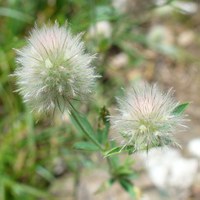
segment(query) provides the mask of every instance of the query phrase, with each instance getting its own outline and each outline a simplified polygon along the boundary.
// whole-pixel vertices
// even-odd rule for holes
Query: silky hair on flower
[[[85,52],[85,48],[84,44],[81,40],[81,34],[73,36],[68,26],[60,26],[56,23],[52,25],[48,24],[39,28],[36,26],[31,32],[29,37],[28,37],[26,46],[19,50],[16,50],[17,54],[17,60],[18,66],[14,74],[17,78],[18,91],[22,96],[24,101],[31,107],[33,111],[42,112],[49,112],[54,110],[57,108],[68,108],[70,101],[87,99],[92,92],[95,84],[96,79],[98,76],[95,72],[94,66],[92,66],[92,62],[95,56]]]
[[[176,144],[173,134],[178,130],[178,127],[184,126],[183,122],[185,120],[183,115],[177,115],[173,113],[174,109],[180,104],[172,97],[173,93],[172,88],[165,93],[161,92],[160,88],[155,84],[151,85],[145,82],[142,82],[133,86],[127,90],[124,98],[117,98],[118,106],[118,114],[114,116],[111,116],[111,120],[113,129],[120,134],[123,138],[123,142],[124,146],[133,145],[136,150],[141,150],[150,148],[156,146],[161,146],[173,144]]]

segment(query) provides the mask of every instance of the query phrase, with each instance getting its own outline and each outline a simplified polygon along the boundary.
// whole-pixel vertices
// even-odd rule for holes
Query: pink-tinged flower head
[[[97,76],[91,63],[94,57],[92,55],[85,53],[85,49],[84,44],[81,40],[81,35],[73,36],[68,28],[64,26],[62,28],[56,23],[53,25],[45,25],[41,28],[35,27],[31,33],[26,46],[20,50],[17,50],[17,62],[19,65],[15,72],[15,76],[17,77],[18,90],[23,97],[24,101],[31,106],[32,109],[41,112],[46,112],[54,110],[56,107],[63,108],[68,105],[69,101],[76,99],[80,100],[87,98],[92,91]]]
[[[174,140],[173,134],[177,131],[178,127],[181,127],[184,120],[183,115],[178,115],[174,113],[175,108],[180,104],[171,97],[173,93],[171,89],[166,93],[162,93],[155,83],[153,86],[146,83],[142,83],[144,84],[137,85],[128,90],[124,99],[118,99],[118,107],[119,114],[116,116],[112,116],[111,120],[113,128],[122,135],[124,139],[123,141],[124,145],[133,145],[136,150],[147,149],[151,147],[158,146],[168,145],[172,144],[176,144]]]

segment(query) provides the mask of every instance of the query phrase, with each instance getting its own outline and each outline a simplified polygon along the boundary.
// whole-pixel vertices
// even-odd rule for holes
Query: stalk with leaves
[[[176,144],[173,135],[181,126],[184,126],[184,117],[183,113],[189,103],[182,104],[178,103],[173,99],[171,89],[166,93],[161,92],[157,86],[145,83],[131,87],[127,92],[124,99],[118,98],[119,114],[111,117],[107,108],[103,107],[100,112],[98,128],[95,130],[84,114],[78,112],[74,105],[74,101],[78,101],[85,102],[93,91],[96,80],[99,76],[95,73],[95,69],[92,63],[94,56],[86,53],[84,44],[81,40],[81,35],[73,36],[67,26],[60,27],[56,22],[54,25],[45,25],[41,28],[35,27],[31,33],[26,46],[20,50],[17,50],[17,60],[18,66],[14,74],[17,79],[18,90],[27,104],[36,112],[53,114],[57,110],[63,111],[67,109],[72,123],[81,134],[86,137],[84,141],[80,141],[74,144],[74,148],[84,151],[100,152],[102,156],[106,159],[109,167],[110,179],[99,188],[100,191],[107,186],[111,186],[116,180],[134,199],[136,195],[132,179],[136,177],[136,173],[132,169],[132,157],[129,158],[122,164],[119,159],[119,154],[124,153],[132,154],[138,151],[148,151],[150,148]],[[120,144],[110,139],[110,127],[114,130],[117,135],[121,136],[121,140]]]

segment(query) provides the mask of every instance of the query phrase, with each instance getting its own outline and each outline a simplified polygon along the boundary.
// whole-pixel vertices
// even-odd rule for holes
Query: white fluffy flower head
[[[146,83],[142,83],[144,84],[137,85],[129,90],[128,91],[124,99],[118,99],[119,109],[118,108],[119,114],[116,116],[112,116],[111,120],[113,128],[123,136],[124,140],[123,142],[125,146],[128,145],[133,145],[137,151],[138,150],[147,149],[154,146],[161,146],[166,145],[175,144],[173,134],[179,126],[183,126],[182,123],[184,120],[182,115],[177,115],[173,113],[174,109],[180,104],[172,98],[172,90],[170,90],[166,93],[162,93],[155,83],[153,86]]]
[[[97,75],[95,74],[94,67],[90,66],[94,56],[85,53],[85,49],[84,44],[81,40],[81,35],[73,36],[67,26],[60,27],[56,22],[54,25],[45,25],[41,28],[35,27],[32,31],[28,40],[28,44],[20,50],[17,50],[17,61],[19,65],[15,72],[15,76],[17,77],[18,90],[23,97],[24,101],[31,106],[32,109],[41,112],[46,112],[53,111],[56,107],[63,108],[68,105],[69,102],[76,99],[77,100],[85,99],[92,91]]]

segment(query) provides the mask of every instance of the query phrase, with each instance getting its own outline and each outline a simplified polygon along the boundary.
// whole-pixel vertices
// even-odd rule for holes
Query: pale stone
[[[114,68],[119,68],[126,67],[128,63],[128,56],[124,53],[121,53],[117,54],[118,55],[112,57],[110,62],[110,66]]]
[[[194,2],[188,2],[178,1],[174,1],[173,4],[174,7],[179,9],[185,14],[192,14],[197,12],[198,8],[198,4]]]
[[[128,3],[129,0],[112,0],[112,4],[115,9],[119,11],[118,12],[122,13],[126,13],[127,9],[128,5],[127,7]]]
[[[178,43],[182,46],[187,46],[191,44],[194,40],[195,36],[193,32],[189,30],[190,31],[185,31],[180,34],[178,38]]]
[[[150,46],[161,45],[172,45],[174,42],[174,37],[170,29],[164,26],[160,25],[156,25],[152,27],[151,28],[147,36],[148,44],[149,42]]]
[[[107,38],[111,37],[112,33],[112,27],[110,22],[106,21],[100,21],[90,27],[89,32],[89,37],[95,37],[99,36]]]
[[[163,149],[157,148],[159,149],[154,149],[149,152],[148,155],[142,155],[143,160],[144,159],[147,171],[152,182],[158,188],[166,190],[168,188],[170,188],[187,189],[192,185],[195,178],[195,174],[197,174],[198,166],[198,161],[194,159],[189,159],[183,158],[178,150],[171,148]]]
[[[168,185],[169,183],[170,187],[174,187],[178,188],[185,189],[189,188],[193,183],[198,170],[198,161],[194,159],[189,159],[181,158],[181,157],[172,161],[171,164],[169,171],[169,180]]]
[[[191,140],[188,144],[188,150],[190,154],[199,158],[200,158],[200,138],[198,138]]]

